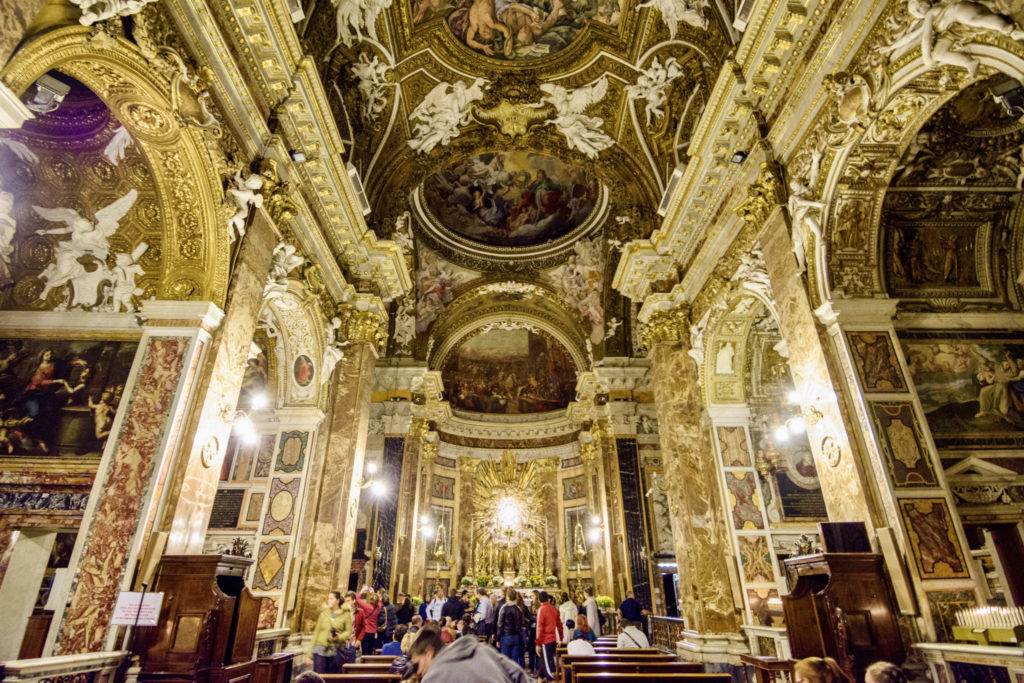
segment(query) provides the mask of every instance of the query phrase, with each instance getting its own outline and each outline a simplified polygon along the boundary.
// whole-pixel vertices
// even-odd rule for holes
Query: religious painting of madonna
[[[119,342],[20,340],[0,340],[0,455],[80,455],[100,456],[112,427],[113,422],[137,348],[137,343]]]
[[[1001,433],[1017,437],[1024,428],[1024,346],[1017,338],[1013,340],[982,333],[966,333],[960,338],[934,333],[910,333],[900,336],[909,372],[921,401],[929,427],[936,438],[953,436],[966,437],[997,436]]]
[[[574,363],[563,347],[546,336],[523,329],[493,329],[473,337],[464,343],[446,359],[441,373],[453,407],[473,412],[517,414],[546,412],[563,408],[574,398],[576,380]]]

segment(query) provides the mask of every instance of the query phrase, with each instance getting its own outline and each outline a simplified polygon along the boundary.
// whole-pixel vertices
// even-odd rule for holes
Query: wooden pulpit
[[[834,658],[853,680],[863,680],[864,670],[873,662],[883,660],[898,664],[903,662],[905,655],[898,624],[898,613],[889,580],[885,573],[882,555],[862,552],[848,553],[821,553],[785,559],[786,570],[798,578],[791,593],[782,597],[790,649],[794,659],[816,656]]]
[[[164,593],[158,626],[140,628],[136,648],[140,655],[140,682],[248,683],[253,678],[255,641],[260,603],[244,584],[245,573],[252,559],[227,555],[176,555],[162,557],[152,591]]]

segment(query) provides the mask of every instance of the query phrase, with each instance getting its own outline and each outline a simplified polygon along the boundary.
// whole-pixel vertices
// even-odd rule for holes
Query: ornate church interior
[[[558,605],[595,600],[613,646],[618,606],[634,598],[653,653],[719,681],[903,681],[1024,683],[1024,3],[1016,0],[570,0],[20,0],[0,8],[0,626],[0,681],[290,681],[309,667],[330,592],[373,590],[417,608],[441,594],[512,589],[536,609],[541,589]],[[833,658],[843,678],[800,678],[793,664],[808,657]],[[869,664],[896,663],[905,678],[871,678]],[[336,680],[397,680],[350,668]],[[687,680],[641,667],[631,680]],[[565,681],[598,680],[564,659]]]

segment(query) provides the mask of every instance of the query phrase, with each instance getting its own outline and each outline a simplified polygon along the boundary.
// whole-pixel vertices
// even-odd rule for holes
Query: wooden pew
[[[391,655],[363,655],[358,658],[359,663],[371,664],[375,663],[379,664],[382,663],[391,664],[397,656]]]
[[[727,674],[691,674],[669,673],[633,673],[604,672],[600,673],[586,673],[577,675],[575,683],[600,683],[606,681],[627,681],[631,683],[662,683],[670,681],[676,681],[684,683],[731,683],[731,676]]]
[[[556,673],[559,679],[569,683],[569,667],[576,663],[603,663],[630,662],[653,663],[669,663],[678,661],[677,655],[660,653],[656,654],[623,654],[631,651],[623,650],[613,653],[608,653],[593,655],[562,655],[556,662],[559,669]]]
[[[333,681],[341,683],[378,683],[399,682],[402,678],[397,674],[384,674],[372,673],[366,674],[361,673],[357,674],[320,674],[326,683]]]
[[[577,675],[585,673],[601,673],[605,672],[620,673],[663,673],[686,674],[699,674],[704,673],[703,664],[690,662],[664,662],[652,663],[637,660],[630,662],[599,662],[575,663],[568,667],[564,679],[568,683],[575,683]]]
[[[389,674],[390,663],[372,663],[368,664],[360,663],[345,663],[342,668],[342,673],[347,674]]]

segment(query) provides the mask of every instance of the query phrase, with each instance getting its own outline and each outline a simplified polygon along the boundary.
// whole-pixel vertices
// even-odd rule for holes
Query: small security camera
[[[50,113],[57,109],[70,90],[70,85],[60,81],[44,73],[35,83],[36,91],[31,102],[25,104],[29,109],[40,114]]]
[[[989,90],[995,101],[1001,105],[1004,111],[1008,116],[1019,117],[1024,116],[1024,87],[1015,79],[1007,78],[991,86]]]

